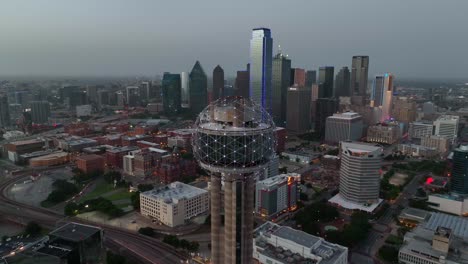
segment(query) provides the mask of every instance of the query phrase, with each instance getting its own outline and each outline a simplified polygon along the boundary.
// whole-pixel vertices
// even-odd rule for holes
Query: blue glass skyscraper
[[[271,33],[270,29],[264,28],[255,28],[252,32],[252,37],[250,43],[250,85],[249,93],[251,100],[262,106],[270,115],[272,111],[272,49],[273,40],[271,37]]]

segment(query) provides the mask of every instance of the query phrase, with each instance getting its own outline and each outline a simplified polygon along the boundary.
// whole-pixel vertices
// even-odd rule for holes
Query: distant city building
[[[224,71],[219,64],[214,68],[213,73],[213,78],[212,97],[212,101],[213,101],[225,96],[223,91],[224,89]]]
[[[442,115],[435,121],[434,122],[435,131],[434,129],[434,135],[440,136],[444,136],[452,140],[456,139],[457,138],[459,125],[460,118],[459,116],[449,115]]]
[[[290,86],[294,86],[303,87],[305,86],[306,74],[305,70],[300,68],[291,68],[290,73]]]
[[[402,132],[400,127],[398,123],[392,122],[387,122],[385,123],[380,123],[376,125],[369,126],[367,130],[367,134],[366,141],[369,142],[381,143],[390,145],[396,143],[400,140],[402,136]]]
[[[44,167],[55,166],[67,163],[70,161],[70,154],[62,151],[57,151],[49,154],[29,159],[29,164],[31,168]]]
[[[317,107],[317,103],[319,92],[319,88],[318,84],[312,84],[311,91],[311,110],[310,108],[311,116],[311,121],[313,125],[313,127],[316,127],[316,123],[317,117],[316,119]]]
[[[100,108],[105,105],[110,105],[110,98],[109,91],[105,90],[99,90],[97,93],[97,103]]]
[[[468,195],[468,145],[462,145],[455,149],[452,161],[453,165],[452,164],[451,183],[451,191],[452,191],[458,194],[464,195]]]
[[[425,116],[427,115],[431,115],[436,113],[436,107],[434,103],[430,102],[425,102],[423,105],[422,109]]]
[[[273,58],[272,83],[272,116],[274,120],[276,125],[285,126],[286,121],[287,105],[287,92],[290,82],[291,60],[281,53],[279,53]]]
[[[33,123],[40,124],[49,122],[48,121],[49,116],[50,118],[50,106],[49,102],[45,101],[32,101],[30,105],[31,105],[31,115]]]
[[[140,87],[136,86],[127,86],[126,89],[126,101],[128,106],[133,107],[138,106],[140,99]]]
[[[237,71],[237,73],[235,81],[235,88],[236,94],[237,96],[241,96],[245,98],[249,98],[249,72],[247,71]]]
[[[378,205],[382,201],[379,197],[380,189],[380,171],[382,164],[383,149],[372,144],[351,142],[341,142],[341,159],[340,176],[339,193],[329,201],[338,204],[343,207],[349,209],[357,209],[372,212]]]
[[[181,108],[181,78],[180,74],[164,73],[162,83],[162,96],[164,111],[167,113],[173,113],[175,114],[180,112]]]
[[[397,148],[397,150],[401,152],[402,154],[415,157],[419,157],[432,158],[438,156],[439,154],[438,150],[434,147],[426,147],[421,145],[411,144],[399,144]]]
[[[198,114],[207,106],[208,102],[208,89],[207,76],[204,71],[199,61],[196,62],[190,73],[189,78],[190,79],[189,84],[190,109],[193,114]]]
[[[91,116],[92,112],[92,105],[79,105],[81,106],[76,106],[76,116],[79,117],[84,117]]]
[[[391,116],[396,120],[403,123],[408,124],[411,122],[414,122],[417,118],[417,105],[415,101],[406,97],[396,97],[393,101],[392,112]]]
[[[317,82],[316,77],[316,71],[312,70],[308,70],[310,71],[306,71],[306,78],[305,85],[306,87],[310,87]]]
[[[431,121],[430,123],[426,122],[413,122],[409,124],[409,129],[408,131],[409,135],[409,139],[420,139],[424,137],[429,137],[433,135],[434,127],[433,123]]]
[[[150,82],[146,81],[145,82],[141,82],[139,86],[140,94],[140,100],[142,100],[146,102],[151,98],[151,86]]]
[[[336,99],[332,98],[318,98],[317,101],[316,107],[316,111],[315,132],[318,133],[323,139],[325,135],[326,125],[326,121],[327,117],[331,116],[338,111],[338,102]]]
[[[289,211],[294,211],[297,207],[297,202],[299,199],[299,186],[301,179],[300,174],[294,173],[287,174],[282,174],[256,182],[256,190],[255,213],[265,219],[271,220],[276,218],[282,214]]]
[[[451,141],[449,138],[442,136],[427,136],[421,138],[421,145],[425,147],[435,148],[439,151],[438,152],[442,154],[447,152],[450,149]]]
[[[391,112],[393,104],[393,75],[386,73],[387,74],[376,76],[376,77],[373,83],[372,91],[371,96],[371,107],[380,107],[382,110],[381,122],[391,119]]]
[[[351,89],[352,95],[356,95],[365,97],[367,92],[368,75],[369,63],[369,56],[353,56],[352,60],[351,77]]]
[[[105,164],[105,160],[102,156],[93,154],[89,155],[85,155],[77,157],[76,162],[77,168],[81,170],[85,173],[99,172],[103,173],[104,171]]]
[[[185,106],[183,107],[189,108],[190,104],[190,100],[189,91],[190,87],[188,86],[190,85],[189,78],[189,73],[187,72],[183,72],[180,74],[181,84],[181,104]]]
[[[250,79],[249,77],[250,85],[250,99],[261,106],[263,108],[269,113],[271,113],[272,101],[272,61],[273,55],[272,50],[273,40],[271,37],[271,33],[270,29],[264,28],[255,28],[252,32],[252,37],[250,43]]]
[[[348,68],[349,67],[342,67],[338,73],[337,73],[335,81],[335,93],[334,95],[336,98],[344,96],[350,96],[350,72]]]
[[[189,220],[194,217],[209,211],[209,195],[208,191],[179,182],[174,182],[166,186],[141,193],[140,198],[141,214],[154,219],[170,227],[180,226],[184,224]]]
[[[19,158],[20,155],[43,150],[45,147],[46,143],[44,140],[36,139],[33,139],[29,140],[25,140],[12,142],[4,145],[5,150],[6,148],[8,159],[13,162],[18,162]]]
[[[333,244],[320,237],[314,236],[302,231],[294,229],[288,226],[281,226],[272,222],[266,222],[254,230],[254,249],[253,256],[256,262],[260,264],[267,264],[276,263],[280,264],[295,263],[339,264],[348,264],[348,248],[337,244]]]
[[[348,141],[346,140],[356,141],[361,139],[363,131],[363,124],[362,117],[358,113],[352,112],[348,112],[344,113],[334,114],[332,116],[327,117],[326,121],[325,140],[326,142],[335,144],[341,141]]]
[[[334,67],[328,66],[324,67],[320,67],[319,70],[318,84],[319,86],[319,98],[329,98],[333,97],[334,93]]]
[[[0,94],[0,127],[6,127],[10,126],[10,117],[9,108],[8,97],[5,95]]]
[[[310,88],[304,87],[290,87],[287,91],[286,128],[287,129],[296,133],[304,133],[310,130],[311,119],[310,116],[310,106],[311,98],[310,100],[311,93]]]

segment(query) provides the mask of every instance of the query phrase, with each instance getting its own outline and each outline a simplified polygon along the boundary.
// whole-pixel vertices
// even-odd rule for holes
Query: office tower
[[[213,73],[213,86],[212,99],[213,101],[225,96],[223,92],[224,88],[224,71],[219,64],[214,68]]]
[[[386,123],[381,123],[374,125],[368,127],[366,141],[371,142],[387,144],[391,145],[396,143],[400,140],[402,136],[402,132],[398,122],[384,122]]]
[[[255,179],[264,171],[275,151],[275,127],[274,123],[265,110],[248,99],[239,97],[229,97],[213,102],[200,114],[195,125],[196,130],[193,136],[193,152],[201,167],[208,171],[211,175],[211,251],[212,263],[223,263],[227,264],[244,263],[252,263],[253,239],[253,217],[254,205]],[[222,231],[223,225],[221,219],[222,209],[224,209],[224,232]],[[221,190],[223,180],[224,191]]]
[[[435,131],[434,129],[434,135],[439,136],[444,136],[454,141],[458,134],[458,132],[460,118],[459,116],[449,115],[442,115],[435,121],[434,122]]]
[[[310,111],[311,115],[311,120],[312,124],[314,127],[315,129],[316,121],[317,104],[319,89],[318,83],[317,85],[316,83],[312,85],[311,90],[311,107]]]
[[[304,69],[298,68],[292,68],[290,71],[290,86],[304,87],[305,85],[306,77],[306,73]]]
[[[150,89],[151,85],[150,82],[144,81],[146,82],[141,82],[139,86],[140,96],[140,100],[146,101],[147,102],[150,98]]]
[[[133,107],[137,106],[139,104],[140,98],[140,87],[136,86],[127,86],[126,89],[126,101],[128,106]]]
[[[392,74],[386,73],[387,74],[376,76],[374,81],[371,96],[371,106],[376,107],[380,107],[382,110],[381,122],[391,119],[391,113],[393,102],[393,80],[394,78]]]
[[[430,115],[435,114],[436,110],[436,105],[435,107],[434,103],[430,102],[425,102],[423,105],[422,109],[425,116],[428,115]]]
[[[48,101],[34,101],[32,102],[31,103],[31,110],[32,122],[38,124],[47,123],[50,116],[50,106]]]
[[[338,73],[337,72],[335,83],[335,97],[337,98],[339,97],[350,96],[350,72],[348,68],[349,67],[342,67]]]
[[[180,112],[181,106],[181,74],[172,74],[167,72],[163,74],[162,87],[162,93],[163,107],[166,114],[175,114]]]
[[[10,119],[9,106],[8,99],[7,95],[3,94],[0,94],[0,127],[6,127],[10,126]]]
[[[351,95],[363,96],[364,97],[366,96],[368,79],[369,56],[353,56],[352,60],[351,79]]]
[[[272,83],[272,116],[274,120],[276,125],[280,126],[284,126],[286,121],[287,92],[290,82],[291,59],[289,59],[281,53],[279,53],[273,58]]]
[[[287,92],[286,129],[296,133],[304,133],[311,129],[310,113],[311,93],[311,89],[306,87],[290,87]]]
[[[180,74],[181,82],[181,99],[182,105],[186,106],[188,109],[190,105],[190,97],[189,92],[190,90],[189,73],[185,72],[183,72]]]
[[[241,96],[245,98],[249,98],[249,71],[237,71],[237,73],[235,83],[235,88],[236,92],[235,93],[237,96]]]
[[[311,87],[312,85],[316,83],[316,71],[310,70],[311,71],[307,71],[306,74],[305,86],[307,87]]]
[[[349,140],[354,141],[361,139],[363,131],[363,124],[362,117],[358,113],[352,112],[345,112],[347,113],[334,114],[326,119],[325,141],[329,143],[335,144],[341,141],[345,141]]]
[[[59,91],[60,99],[62,103],[64,103],[68,104],[69,102],[69,98],[73,97],[74,93],[76,93],[80,92],[80,87],[78,86],[63,86]]]
[[[334,67],[327,66],[325,67],[320,67],[319,70],[319,78],[318,82],[319,86],[319,98],[329,98],[333,97],[334,91],[333,93],[334,81]]]
[[[368,144],[352,142],[341,142],[341,162],[340,173],[339,194],[344,200],[358,204],[371,204],[377,202],[379,199],[380,185],[380,175],[379,171],[382,165],[382,148],[378,147],[373,144]]]
[[[73,109],[73,111],[76,107],[77,106],[81,105],[86,104],[87,100],[87,96],[85,92],[80,90],[76,90],[71,92],[69,97],[67,98],[65,98],[65,104],[67,105],[69,109]]]
[[[29,91],[15,91],[14,94],[16,104],[20,104],[25,108],[29,107],[30,106],[29,102],[30,103],[32,96]]]
[[[468,195],[468,145],[461,145],[454,150],[452,162],[453,162],[451,177],[450,187],[453,192],[463,195]]]
[[[204,71],[199,61],[196,62],[190,73],[189,78],[189,87],[190,87],[189,91],[190,109],[193,114],[198,114],[206,107],[208,103],[207,76]]]
[[[333,114],[337,112],[338,108],[338,102],[336,99],[332,98],[319,98],[318,100],[317,98],[316,109],[316,113],[315,132],[319,134],[321,138],[324,138],[325,134],[326,124],[326,118],[333,115]]]
[[[297,202],[299,199],[299,187],[301,179],[300,174],[294,173],[290,173],[286,174],[282,174],[271,177],[256,183],[255,213],[265,219],[269,220],[274,219],[284,213],[284,212],[293,211],[297,208]]]
[[[271,33],[270,29],[264,28],[257,28],[252,30],[252,38],[250,42],[250,76],[249,80],[250,84],[250,99],[257,103],[269,113],[271,113],[272,97],[272,89],[271,85],[272,79],[272,48],[273,40],[271,37]]]
[[[90,103],[94,103],[97,102],[97,90],[98,92],[97,86],[92,85],[88,85],[86,88],[87,101]]]
[[[417,105],[415,101],[414,100],[407,97],[394,97],[393,99],[392,112],[391,116],[396,120],[403,123],[408,124],[415,121],[417,117]]]
[[[99,108],[100,108],[105,105],[109,105],[109,91],[105,90],[99,90],[97,93],[97,103]]]
[[[413,139],[420,139],[424,137],[428,137],[433,135],[434,133],[434,124],[431,122],[412,122],[409,124],[408,135],[408,139],[412,140]]]

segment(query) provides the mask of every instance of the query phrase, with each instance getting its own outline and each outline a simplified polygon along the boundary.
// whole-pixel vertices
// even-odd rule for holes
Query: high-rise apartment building
[[[319,77],[318,81],[319,87],[319,98],[332,98],[334,93],[334,67],[328,66],[324,66],[326,67],[320,67],[319,70]]]
[[[305,85],[306,87],[310,87],[314,84],[316,84],[316,71],[314,70],[310,70],[306,72],[306,78]]]
[[[273,58],[272,89],[272,116],[274,120],[276,125],[281,126],[285,126],[286,118],[287,95],[287,91],[289,86],[290,80],[291,60],[281,53],[279,53]]]
[[[212,263],[224,263],[228,264],[243,263],[251,263],[253,256],[253,229],[254,221],[253,217],[254,205],[255,181],[270,163],[270,159],[275,155],[275,128],[274,123],[265,110],[248,99],[236,97],[229,97],[214,102],[200,114],[196,124],[196,131],[193,135],[193,152],[201,167],[210,172],[211,176],[211,251]],[[221,216],[223,209],[225,218],[223,226]]]
[[[286,211],[294,211],[297,207],[297,202],[299,198],[299,186],[301,178],[300,174],[294,173],[290,173],[286,174],[282,174],[256,182],[256,190],[255,213],[265,219],[271,220],[277,217]]]
[[[189,84],[190,90],[189,88],[190,106],[191,112],[194,114],[198,114],[207,106],[208,102],[207,78],[207,77],[199,61],[196,62],[190,73],[189,78],[190,79]]]
[[[349,67],[342,67],[338,73],[337,73],[335,81],[335,95],[334,95],[336,98],[346,96],[350,96],[350,72],[348,68]]]
[[[32,122],[38,124],[47,123],[50,116],[50,106],[48,101],[34,101],[32,102],[31,103],[31,112]]]
[[[235,93],[237,96],[241,96],[245,98],[249,98],[249,71],[237,71],[237,73],[235,81]]]
[[[346,201],[358,204],[372,204],[379,201],[380,185],[380,175],[379,171],[382,164],[382,156],[383,152],[381,148],[371,144],[351,142],[341,142],[341,159],[340,176],[339,195]]]
[[[273,55],[272,50],[273,39],[271,37],[271,33],[270,29],[264,28],[255,28],[252,32],[252,37],[250,43],[250,76],[249,80],[250,84],[250,99],[265,109],[269,113],[271,113],[272,101],[272,59]]]
[[[361,139],[363,131],[363,124],[362,117],[358,113],[352,112],[347,112],[345,113],[335,114],[326,118],[326,124],[325,141],[329,143],[335,144],[340,142],[349,140],[354,141]]]
[[[450,185],[451,191],[463,195],[468,195],[468,145],[462,145],[454,150],[452,171],[451,176],[451,180]]]
[[[180,112],[181,106],[181,74],[172,74],[167,72],[163,74],[162,86],[162,90],[163,108],[166,113],[176,113]]]
[[[140,98],[140,87],[136,86],[127,86],[126,89],[126,101],[128,106],[133,107],[137,106],[139,104]]]
[[[304,69],[298,68],[292,68],[290,71],[290,86],[304,87],[305,85],[306,77],[306,73]]]
[[[350,95],[366,96],[367,90],[368,76],[369,60],[369,56],[353,56],[352,60],[351,79],[351,90],[352,94]]]
[[[224,71],[219,64],[214,68],[213,73],[213,78],[212,97],[212,101],[213,101],[225,96],[223,91],[224,89]]]
[[[338,102],[336,99],[332,98],[319,98],[318,100],[317,98],[316,109],[315,130],[315,132],[319,134],[321,138],[324,138],[325,134],[326,125],[326,121],[327,117],[331,116],[338,111]]]
[[[7,95],[1,94],[0,95],[0,127],[5,127],[10,126],[10,119],[9,106],[8,99]]]
[[[296,133],[304,133],[311,129],[310,107],[311,99],[311,89],[306,87],[289,87],[287,93],[287,98],[286,121],[286,129]]]
[[[452,140],[453,140],[457,137],[460,117],[459,116],[449,115],[442,115],[435,121],[434,122],[435,131],[434,129],[434,135],[447,137],[448,138]]]

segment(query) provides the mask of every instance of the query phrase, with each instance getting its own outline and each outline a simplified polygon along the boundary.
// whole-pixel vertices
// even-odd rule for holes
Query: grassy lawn
[[[109,200],[114,201],[125,199],[130,199],[131,195],[131,193],[126,189],[122,188],[117,190],[119,190],[120,191],[110,194],[112,195],[108,195],[104,196],[105,198]]]
[[[112,184],[109,184],[103,181],[99,183],[98,184],[98,185],[90,192],[81,197],[80,202],[81,202],[96,198],[103,195],[104,194],[113,190],[114,190],[114,188]]]

